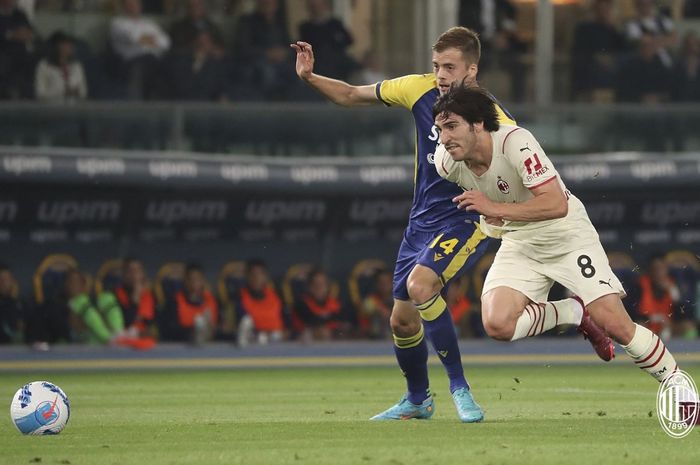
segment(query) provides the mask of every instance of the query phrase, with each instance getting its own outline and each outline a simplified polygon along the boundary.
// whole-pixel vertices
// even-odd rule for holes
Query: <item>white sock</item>
[[[637,366],[648,373],[658,381],[661,382],[675,371],[678,367],[673,356],[659,337],[648,329],[635,323],[636,329],[635,334],[629,344],[623,347],[626,352],[634,361]]]
[[[516,327],[511,341],[538,335],[548,330],[560,325],[574,325],[578,326],[581,322],[583,311],[582,305],[576,299],[570,298],[559,301],[547,302],[542,304],[532,303],[526,305],[525,310],[516,322]]]

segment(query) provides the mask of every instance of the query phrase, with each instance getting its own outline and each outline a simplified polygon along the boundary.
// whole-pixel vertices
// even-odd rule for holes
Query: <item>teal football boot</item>
[[[453,398],[460,420],[465,423],[470,423],[481,422],[484,418],[484,413],[480,406],[475,402],[469,389],[465,388],[456,389],[452,394]]]
[[[398,403],[385,411],[374,416],[369,420],[398,420],[421,419],[428,419],[434,414],[434,404],[432,396],[429,396],[423,403],[416,405],[409,401],[405,394]]]

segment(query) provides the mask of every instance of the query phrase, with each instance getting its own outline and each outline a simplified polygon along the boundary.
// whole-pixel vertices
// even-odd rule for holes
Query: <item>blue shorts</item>
[[[478,261],[488,247],[489,239],[478,229],[478,224],[468,220],[463,222],[449,224],[437,232],[422,232],[414,230],[410,224],[406,229],[399,250],[394,273],[393,288],[393,297],[398,300],[410,300],[407,288],[407,282],[409,274],[418,263],[433,270],[445,286],[452,278],[461,276]]]

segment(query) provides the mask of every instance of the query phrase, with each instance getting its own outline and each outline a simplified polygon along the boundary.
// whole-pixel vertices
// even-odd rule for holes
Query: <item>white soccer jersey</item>
[[[561,253],[575,249],[585,243],[598,242],[598,236],[590,221],[582,203],[568,191],[555,168],[533,135],[525,129],[517,126],[501,125],[499,130],[490,134],[493,140],[493,149],[491,165],[487,171],[480,176],[475,175],[463,161],[455,162],[441,143],[435,151],[435,165],[438,172],[442,177],[456,183],[465,190],[478,190],[485,194],[490,200],[502,203],[522,203],[534,197],[530,190],[550,182],[558,182],[567,196],[569,204],[568,215],[558,219],[533,222],[521,222],[509,221],[497,230],[502,233],[503,240],[516,241],[534,248],[533,252],[541,253],[546,250],[546,254]]]

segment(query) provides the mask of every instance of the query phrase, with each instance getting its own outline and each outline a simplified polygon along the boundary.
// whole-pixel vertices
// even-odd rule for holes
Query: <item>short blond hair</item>
[[[469,28],[458,26],[449,29],[439,36],[432,48],[433,51],[440,53],[449,48],[455,48],[461,51],[464,58],[468,64],[478,64],[480,59],[481,49],[480,41],[477,33]]]

